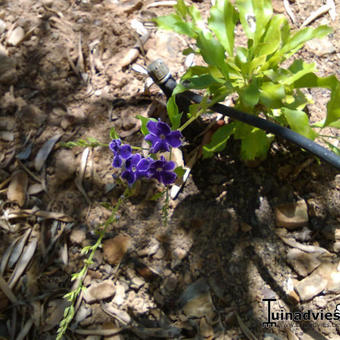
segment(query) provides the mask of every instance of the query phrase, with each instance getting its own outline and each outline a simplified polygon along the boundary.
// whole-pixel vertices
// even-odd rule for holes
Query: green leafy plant
[[[282,15],[273,15],[271,0],[235,0],[235,5],[229,0],[216,0],[206,24],[195,6],[187,6],[183,0],[178,0],[174,8],[176,13],[154,19],[160,28],[172,30],[196,40],[196,47],[184,50],[184,54],[194,53],[201,55],[207,66],[191,66],[182,77],[181,82],[173,92],[177,93],[189,89],[206,89],[206,98],[211,99],[190,112],[192,120],[197,117],[213,103],[224,100],[229,95],[236,94],[235,107],[242,111],[256,115],[263,114],[266,118],[285,126],[310,139],[315,139],[318,135],[315,128],[333,127],[340,128],[340,83],[334,75],[327,77],[319,77],[315,74],[316,68],[314,63],[310,64],[298,59],[292,61],[286,69],[282,64],[292,56],[309,40],[326,36],[332,31],[327,25],[316,28],[307,27],[295,32],[291,31],[286,17]],[[234,121],[217,131],[209,144],[204,147],[203,154],[206,157],[212,156],[214,152],[221,151],[232,134],[235,139],[241,140],[241,157],[246,160],[265,158],[274,136],[259,129],[243,123]],[[313,101],[300,89],[318,87],[329,89],[331,94],[327,107],[326,118],[312,126],[304,109]],[[172,97],[168,104],[169,117],[175,129],[179,124],[178,111]],[[239,21],[247,40],[247,46],[235,46],[235,29]]]

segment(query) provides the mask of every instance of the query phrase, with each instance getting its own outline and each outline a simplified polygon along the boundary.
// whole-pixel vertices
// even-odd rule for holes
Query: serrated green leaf
[[[312,140],[316,138],[317,134],[309,125],[308,115],[304,112],[299,110],[293,110],[286,108],[282,108],[282,111],[287,120],[288,123],[292,130]]]
[[[316,28],[307,27],[300,30],[288,38],[286,42],[283,47],[272,56],[269,61],[272,66],[277,65],[278,62],[281,62],[296,52],[308,41],[315,38],[321,38],[328,34],[332,32],[331,28],[327,26],[320,26]]]
[[[272,136],[267,135],[264,131],[257,128],[252,128],[250,132],[245,137],[241,139],[241,155],[242,159],[247,160],[253,160],[257,158],[264,159],[266,156],[273,138]]]
[[[210,16],[208,20],[208,26],[215,34],[220,43],[222,44],[229,56],[233,56],[234,42],[234,31],[238,18],[237,12],[229,0],[217,0],[215,4],[210,11]]]
[[[225,147],[228,140],[233,133],[235,128],[234,123],[229,123],[231,124],[224,125],[217,130],[212,136],[211,141],[209,144],[203,146],[203,158],[208,158],[212,157],[214,153],[222,151]]]
[[[327,114],[325,119],[323,123],[323,127],[327,126],[340,127],[340,83],[338,79],[334,75],[326,77],[319,77],[313,73],[308,73],[299,79],[293,84],[295,88],[309,88],[318,87],[327,88],[331,90],[331,96],[330,100],[327,104]]]
[[[195,38],[196,36],[194,24],[191,22],[186,22],[181,19],[181,17],[175,14],[170,14],[172,15],[165,16],[161,16],[153,19],[153,20],[158,26],[159,27],[166,30],[171,30],[177,33],[186,35],[192,38]]]

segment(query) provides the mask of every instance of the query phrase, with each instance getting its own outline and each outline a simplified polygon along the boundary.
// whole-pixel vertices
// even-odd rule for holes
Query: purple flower
[[[131,185],[139,178],[143,177],[144,176],[148,176],[148,172],[152,160],[149,158],[144,158],[139,154],[134,154],[125,161],[125,170],[122,174],[122,178],[127,180],[128,184]]]
[[[152,162],[148,171],[149,175],[165,185],[171,184],[175,182],[177,175],[172,171],[175,167],[175,163],[171,161],[166,161],[163,155],[160,160],[156,160]]]
[[[112,162],[113,167],[118,168],[122,166],[122,161],[128,159],[131,155],[132,149],[131,151],[131,146],[127,144],[121,145],[121,140],[119,139],[115,139],[110,142],[109,147],[114,154],[113,164]]]
[[[151,151],[152,153],[156,153],[160,151],[164,151],[169,152],[171,147],[179,147],[181,144],[181,139],[182,135],[180,131],[176,130],[177,131],[171,131],[169,125],[159,120],[158,122],[150,121],[147,123],[147,127],[150,133],[145,136],[145,140],[151,142],[152,146]]]

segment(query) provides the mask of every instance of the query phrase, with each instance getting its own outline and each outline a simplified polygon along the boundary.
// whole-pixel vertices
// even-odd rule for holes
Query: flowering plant
[[[175,167],[175,163],[172,161],[167,161],[163,155],[160,159],[155,159],[149,156],[145,157],[140,153],[132,154],[132,147],[128,144],[123,144],[119,138],[115,138],[110,142],[109,147],[114,156],[112,165],[113,167],[122,169],[121,177],[127,181],[130,186],[136,182],[140,178],[154,178],[164,185],[169,185],[175,182],[177,176],[174,171]],[[146,126],[149,132],[145,137],[145,140],[151,144],[150,153],[155,157],[158,152],[170,152],[172,147],[178,147],[182,144],[181,140],[182,136],[181,132],[177,130],[171,131],[169,125],[159,120],[157,122],[150,120]]]

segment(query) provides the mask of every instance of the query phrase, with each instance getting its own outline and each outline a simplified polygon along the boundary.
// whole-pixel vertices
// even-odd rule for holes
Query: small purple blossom
[[[156,153],[160,151],[164,151],[169,152],[171,147],[178,147],[182,144],[181,140],[182,136],[181,132],[177,130],[172,132],[169,125],[159,120],[160,121],[154,122],[156,121],[150,121],[147,123],[147,127],[150,133],[145,136],[145,140],[151,142],[152,146],[151,151],[152,153]]]
[[[144,158],[139,154],[137,153],[128,158],[125,162],[125,169],[122,174],[122,178],[126,180],[127,180],[128,184],[131,185],[139,178],[144,177],[148,177],[148,171],[150,167],[152,160],[151,158]]]
[[[163,185],[168,185],[174,183],[176,179],[177,175],[172,171],[175,167],[175,163],[172,161],[166,161],[163,155],[160,160],[156,160],[151,163],[148,173],[149,173],[150,177],[157,179],[159,182],[165,184]]]
[[[110,142],[109,147],[114,154],[114,157],[112,165],[113,167],[118,168],[122,166],[122,162],[130,157],[132,151],[131,146],[127,144],[121,145],[121,140],[119,139],[115,139]]]

